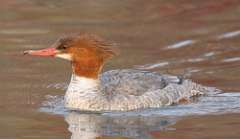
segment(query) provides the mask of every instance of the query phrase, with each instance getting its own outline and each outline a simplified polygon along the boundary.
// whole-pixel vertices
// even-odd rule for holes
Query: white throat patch
[[[72,75],[71,81],[69,85],[69,88],[80,91],[83,90],[81,91],[86,90],[98,88],[96,87],[99,85],[99,81],[96,79],[92,79],[84,77],[80,77],[76,75]]]
[[[60,58],[71,61],[72,60],[72,56],[69,54],[56,54],[56,57]]]

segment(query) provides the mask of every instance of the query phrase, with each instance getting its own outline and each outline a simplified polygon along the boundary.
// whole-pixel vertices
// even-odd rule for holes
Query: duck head
[[[25,54],[36,56],[45,56],[56,57],[71,61],[73,69],[74,74],[78,75],[77,76],[89,78],[96,79],[98,78],[98,74],[100,73],[105,62],[116,54],[114,50],[110,48],[111,44],[107,43],[98,37],[94,35],[86,34],[83,34],[79,35],[72,35],[63,37],[59,39],[49,48],[38,50],[30,50],[24,51],[24,55]]]

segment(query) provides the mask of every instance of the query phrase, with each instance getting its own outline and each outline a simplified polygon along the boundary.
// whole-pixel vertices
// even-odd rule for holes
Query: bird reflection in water
[[[72,134],[71,139],[94,139],[98,137],[105,136],[116,136],[133,138],[140,139],[146,139],[151,138],[150,131],[172,130],[169,126],[175,124],[175,119],[171,118],[167,118],[159,117],[158,116],[149,118],[150,117],[138,116],[113,116],[98,114],[78,113],[80,112],[71,111],[73,112],[68,113],[65,117],[66,122],[69,124],[69,130]]]
[[[229,93],[217,94],[218,95],[199,97],[194,99],[194,97],[191,102],[181,105],[175,105],[161,108],[157,109],[151,109],[139,111],[124,112],[100,113],[92,113],[72,111],[68,111],[64,106],[63,96],[49,96],[40,109],[40,111],[44,112],[57,114],[64,115],[66,121],[69,125],[69,130],[72,134],[71,139],[92,139],[97,137],[108,136],[128,137],[129,138],[146,139],[151,138],[151,132],[158,131],[175,130],[169,126],[176,124],[175,123],[184,116],[195,115],[219,114],[230,113],[240,113],[240,92],[233,92],[235,93],[227,92]]]

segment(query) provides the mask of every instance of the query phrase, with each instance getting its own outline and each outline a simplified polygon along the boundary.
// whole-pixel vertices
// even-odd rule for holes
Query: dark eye
[[[65,49],[69,48],[70,44],[70,40],[67,38],[62,38],[58,40],[57,43],[57,49],[61,50],[65,50]]]
[[[62,46],[62,49],[67,49],[68,46],[65,44]]]
[[[68,45],[66,44],[62,44],[58,46],[57,49],[62,50],[64,50],[68,48]]]

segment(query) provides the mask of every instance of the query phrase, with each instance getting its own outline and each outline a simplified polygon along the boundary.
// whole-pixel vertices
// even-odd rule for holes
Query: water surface
[[[240,92],[239,84],[240,80],[240,39],[239,26],[240,4],[239,0],[194,0],[152,0],[148,1],[142,0],[123,0],[119,1],[113,0],[94,1],[74,0],[60,0],[44,1],[40,0],[22,1],[13,0],[11,1],[2,1],[0,7],[0,79],[0,138],[9,139],[38,139],[48,139],[85,138],[162,138],[166,139],[189,138],[199,139],[210,138],[240,138],[239,95],[235,92]],[[122,53],[113,59],[105,66],[104,70],[127,68],[135,68],[177,75],[185,75],[196,82],[209,86],[213,86],[223,90],[228,93],[218,97],[202,97],[189,103],[155,110],[144,111],[140,113],[114,114],[94,114],[62,111],[62,107],[57,115],[56,111],[44,106],[45,102],[52,103],[56,101],[49,101],[49,97],[61,98],[64,94],[64,86],[69,83],[71,67],[69,63],[62,60],[50,58],[37,58],[23,56],[22,51],[28,49],[35,49],[47,47],[57,38],[65,34],[79,32],[89,32],[101,36],[107,40],[115,42]]]

